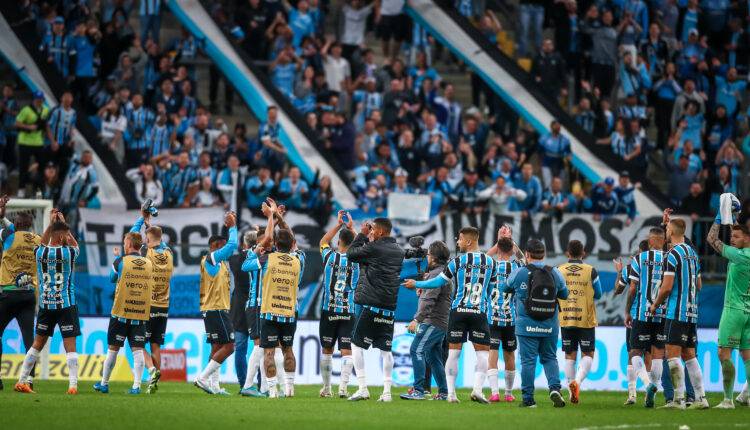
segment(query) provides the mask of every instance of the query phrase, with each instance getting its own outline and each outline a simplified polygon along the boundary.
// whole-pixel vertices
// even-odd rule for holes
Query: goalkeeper
[[[734,409],[732,397],[736,373],[731,354],[733,349],[739,349],[747,375],[750,375],[750,292],[748,288],[750,281],[750,231],[746,225],[734,224],[734,218],[741,205],[734,195],[726,193],[721,195],[719,212],[707,236],[707,242],[721,255],[729,260],[726,283],[724,305],[718,331],[719,358],[721,363],[724,392],[724,400],[715,408],[724,409]],[[730,245],[723,243],[719,238],[720,227],[731,228]]]

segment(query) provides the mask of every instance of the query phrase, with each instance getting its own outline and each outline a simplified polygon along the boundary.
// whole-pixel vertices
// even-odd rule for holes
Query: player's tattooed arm
[[[720,225],[712,222],[712,225],[707,236],[707,241],[714,250],[721,255],[723,251],[724,244],[719,238],[719,231]]]

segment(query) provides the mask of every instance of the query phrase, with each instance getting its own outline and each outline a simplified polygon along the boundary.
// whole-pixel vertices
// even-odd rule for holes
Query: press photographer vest
[[[593,328],[597,326],[596,309],[594,298],[594,290],[592,280],[593,266],[578,262],[570,262],[562,265],[558,268],[563,276],[569,291],[568,299],[565,300],[559,299],[560,308],[559,317],[561,327]]]
[[[14,238],[10,247],[2,253],[2,260],[0,264],[0,286],[15,285],[17,275],[25,272],[30,275],[33,280],[33,286],[36,291],[38,285],[37,276],[37,269],[35,257],[35,249],[41,243],[41,238],[34,233],[22,231],[18,231],[14,233]]]
[[[150,312],[152,292],[153,274],[152,262],[146,258],[134,255],[127,255],[122,258],[122,267],[116,287],[111,316],[133,320],[148,321],[150,317]]]
[[[146,257],[152,262],[153,269],[152,298],[151,306],[162,308],[169,308],[170,282],[174,268],[173,261],[173,256],[170,249],[165,249],[161,253],[152,248],[147,249]]]
[[[231,275],[227,263],[222,261],[219,265],[219,269],[215,276],[212,276],[207,272],[205,267],[208,256],[204,256],[201,261],[200,278],[200,311],[219,310],[230,310],[230,297]]]
[[[273,316],[295,318],[297,299],[297,293],[301,268],[300,261],[296,258],[287,253],[274,252],[269,255],[263,277],[262,292],[261,313],[270,314]]]

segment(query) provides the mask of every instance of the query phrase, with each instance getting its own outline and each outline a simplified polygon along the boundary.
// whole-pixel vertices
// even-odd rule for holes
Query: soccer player
[[[41,243],[34,252],[37,269],[37,278],[40,282],[39,303],[35,338],[24,359],[18,383],[14,387],[15,391],[26,393],[34,393],[28,381],[29,375],[49,337],[53,335],[55,326],[59,327],[66,353],[66,362],[68,366],[69,380],[68,394],[77,395],[78,359],[76,348],[76,337],[80,335],[80,323],[76,304],[74,272],[76,258],[79,254],[78,243],[73,237],[61,213],[53,208],[50,217],[50,222],[41,239]],[[9,256],[4,255],[3,260]]]
[[[251,271],[246,264],[247,260],[251,253],[255,253],[258,248],[259,240],[258,236],[259,232],[251,231],[253,238],[246,253],[241,270],[248,272],[249,285],[248,300],[245,307],[245,316],[248,328],[248,337],[253,343],[253,348],[250,356],[248,368],[244,385],[240,392],[241,395],[249,397],[265,397],[268,391],[266,374],[265,373],[265,366],[261,365],[261,361],[263,358],[263,351],[260,346],[259,315],[261,296],[261,283],[262,281],[260,265],[255,266]],[[253,385],[259,370],[261,377],[260,388]],[[259,255],[258,258],[265,256]]]
[[[473,227],[465,227],[460,230],[457,245],[462,254],[449,262],[441,276],[425,281],[408,280],[403,284],[409,289],[417,288],[425,289],[442,287],[445,283],[453,282],[454,292],[451,310],[448,336],[449,354],[446,366],[446,375],[448,386],[448,403],[459,403],[456,393],[456,382],[458,371],[458,362],[463,344],[469,339],[473,344],[476,356],[475,379],[473,389],[470,397],[472,401],[485,404],[489,403],[482,391],[489,364],[490,332],[487,315],[491,292],[495,289],[497,281],[497,263],[493,258],[478,250],[479,231]]]
[[[360,264],[360,275],[354,298],[355,304],[360,306],[352,335],[352,352],[359,388],[348,400],[353,401],[367,400],[370,396],[366,380],[364,350],[372,346],[380,350],[384,377],[383,392],[377,401],[384,402],[393,401],[391,392],[393,363],[392,345],[394,317],[400,284],[400,275],[403,265],[404,251],[391,235],[392,223],[386,218],[375,218],[372,223],[364,222],[361,230],[347,250],[347,257],[349,261]]]
[[[195,386],[210,394],[229,395],[219,384],[219,374],[221,365],[234,351],[234,332],[229,315],[230,303],[231,275],[227,261],[238,248],[238,233],[236,225],[236,216],[233,212],[229,212],[225,215],[224,224],[229,231],[229,239],[217,235],[209,237],[209,254],[202,259],[201,264],[200,289],[200,309],[202,313],[208,342],[211,346],[211,352],[210,359],[203,371],[194,382]]]
[[[274,234],[274,216],[277,211],[276,203],[270,200],[262,205],[262,212],[268,219],[263,245],[267,244],[267,238],[273,237],[274,252],[270,253],[262,267],[262,298],[260,310],[260,346],[264,352],[264,364],[269,387],[268,398],[279,398],[277,383],[277,368],[275,358],[275,350],[280,344],[284,359],[283,367],[286,373],[285,380],[285,397],[294,397],[294,380],[296,369],[296,361],[292,347],[296,330],[297,306],[297,293],[303,270],[303,259],[295,249],[294,235],[290,229],[280,229]],[[253,270],[260,267],[256,253],[249,253],[245,263]]]
[[[521,262],[514,258],[516,247],[511,237],[511,231],[506,225],[500,229],[499,238],[494,248],[488,251],[488,255],[493,255],[494,250],[497,254],[497,282],[490,294],[490,312],[488,312],[488,321],[490,328],[490,338],[489,367],[487,374],[491,391],[490,403],[500,402],[498,374],[498,350],[502,347],[505,370],[505,385],[504,400],[512,403],[515,399],[512,393],[516,373],[515,356],[517,345],[515,333],[515,322],[516,310],[512,294],[504,293],[503,289],[511,272],[521,266]]]
[[[568,262],[557,267],[565,280],[569,293],[568,299],[559,299],[560,311],[559,316],[561,328],[562,348],[566,358],[565,372],[572,404],[577,404],[579,399],[580,386],[585,379],[591,368],[595,350],[595,328],[597,324],[595,300],[599,299],[602,293],[599,277],[595,268],[582,262],[585,256],[584,244],[577,240],[570,240],[567,246]],[[580,363],[576,372],[576,363],[577,353],[580,348],[581,355]]]
[[[359,277],[359,264],[351,262],[347,257],[347,250],[354,239],[353,222],[350,215],[343,211],[339,211],[337,222],[320,240],[320,248],[324,266],[323,296],[321,303],[321,314],[319,332],[322,351],[320,369],[323,380],[323,387],[320,392],[320,397],[332,397],[330,381],[332,372],[332,359],[333,349],[337,342],[342,358],[341,374],[338,394],[340,398],[348,398],[348,383],[353,367],[353,361],[351,355],[351,338],[354,322],[354,293]],[[337,250],[331,249],[330,242],[338,232]]]
[[[721,217],[717,216],[716,222],[712,225],[707,237],[707,241],[716,251],[729,260],[723,309],[719,327],[718,339],[719,349],[718,353],[722,369],[724,400],[715,408],[722,409],[734,409],[734,404],[732,398],[736,372],[731,355],[733,349],[739,349],[746,371],[747,377],[750,381],[750,292],[747,287],[750,283],[750,231],[746,225],[731,225],[730,245],[723,243],[719,238]]]
[[[6,195],[0,198],[0,223],[2,227],[0,231],[0,241],[2,241],[2,260],[0,264],[0,362],[2,357],[2,334],[11,320],[15,319],[18,323],[26,351],[30,349],[34,340],[34,320],[36,309],[36,299],[35,294],[38,285],[37,270],[35,259],[35,249],[40,243],[40,237],[32,232],[33,218],[29,213],[19,212],[14,218],[13,223],[5,218],[5,211],[6,205],[9,199]],[[33,383],[30,376],[26,382],[33,390]],[[0,390],[4,389],[0,380]]]
[[[667,308],[665,325],[667,361],[675,393],[673,401],[667,403],[663,408],[685,409],[685,367],[694,388],[696,398],[690,409],[705,409],[709,407],[704,393],[701,369],[696,358],[698,304],[697,295],[702,286],[699,259],[694,249],[685,243],[685,222],[680,219],[673,219],[667,224],[666,235],[672,247],[667,255],[662,284],[649,310],[654,316],[662,304],[667,302]],[[684,369],[680,362],[680,357],[685,363]]]
[[[120,249],[114,248],[115,259],[110,271],[110,281],[116,285],[107,336],[108,347],[107,356],[103,365],[102,380],[94,385],[95,390],[104,394],[109,393],[109,378],[114,367],[119,350],[127,340],[133,356],[133,372],[134,382],[128,394],[139,395],[143,371],[145,367],[144,348],[146,340],[146,326],[150,317],[153,277],[153,266],[150,260],[141,256],[140,251],[143,245],[142,236],[138,233],[129,232],[124,236],[123,247],[124,255],[120,255]]]
[[[650,408],[654,407],[654,398],[662,376],[665,338],[664,329],[664,315],[665,309],[663,304],[654,315],[649,310],[654,299],[658,294],[663,278],[666,255],[664,251],[664,230],[658,226],[649,230],[648,239],[649,250],[640,253],[633,258],[629,267],[630,286],[627,298],[625,321],[626,326],[631,328],[630,333],[629,363],[632,367],[632,372],[628,373],[629,398],[627,404],[634,404],[636,400],[636,378],[640,378],[647,387],[645,406]],[[649,374],[647,359],[648,351],[651,355]]]
[[[169,303],[170,283],[174,267],[172,251],[166,243],[162,241],[162,228],[150,225],[151,214],[148,207],[144,207],[141,215],[129,232],[140,234],[142,227],[146,224],[146,248],[140,250],[142,255],[151,260],[153,272],[152,297],[149,320],[146,326],[146,340],[150,347],[151,354],[145,354],[145,364],[149,373],[149,384],[147,388],[147,394],[155,393],[158,389],[158,382],[161,376],[160,371],[161,358],[160,349],[164,343],[169,309]]]

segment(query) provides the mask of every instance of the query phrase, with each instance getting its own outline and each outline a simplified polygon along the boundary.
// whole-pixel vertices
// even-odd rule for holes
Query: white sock
[[[286,381],[286,372],[284,368],[284,357],[280,347],[275,349],[274,358],[275,362],[277,371],[277,381]]]
[[[674,401],[684,401],[685,389],[685,375],[683,366],[680,362],[680,358],[676,357],[670,358],[667,361],[674,389]]]
[[[339,389],[345,389],[347,388],[350,378],[352,370],[354,365],[353,360],[351,356],[342,356],[342,364]]]
[[[68,367],[69,379],[69,388],[77,387],[78,377],[78,356],[77,352],[66,352],[66,362]]]
[[[445,367],[448,392],[449,396],[456,396],[456,382],[458,370],[458,361],[461,351],[460,349],[455,350],[453,349],[449,349],[448,359],[447,359]]]
[[[32,369],[37,361],[40,353],[40,351],[32,347],[27,351],[27,352],[23,362],[21,373],[18,382],[23,383],[27,382]]]
[[[219,382],[220,380],[220,368],[219,366],[209,377],[209,383],[212,389],[216,392],[220,391],[221,389]]]
[[[266,373],[266,370],[264,362],[264,350],[257,346],[255,347],[259,350],[260,360],[260,364],[261,384],[260,391],[266,393],[269,389],[269,385]]]
[[[155,372],[156,368],[155,366],[151,366],[148,370],[149,374],[151,374]]]
[[[577,373],[575,379],[580,386],[587,376],[592,366],[593,358],[588,356],[582,356],[579,365]]]
[[[489,384],[491,391],[491,395],[499,395],[499,389],[498,368],[488,369],[486,374]]]
[[[661,387],[661,383],[663,371],[663,359],[652,359],[650,374],[650,378],[653,384],[654,384],[658,387]]]
[[[699,364],[697,358],[693,358],[685,362],[685,367],[690,378],[690,381],[694,389],[697,400],[704,398],[705,394],[703,382],[702,372]]]
[[[566,359],[565,362],[565,366],[564,371],[568,386],[575,379],[576,369],[576,360],[574,359]]]
[[[323,381],[323,386],[330,389],[330,383],[332,371],[332,354],[322,354],[320,362],[320,370]]]
[[[641,356],[635,356],[630,359],[633,365],[634,371],[639,379],[640,379],[646,387],[651,383],[647,370],[646,372],[645,364]]]
[[[354,366],[356,374],[358,380],[359,390],[366,390],[367,388],[365,369],[364,350],[356,345],[352,344],[352,353]]]
[[[221,364],[213,360],[209,360],[208,364],[206,366],[200,376],[201,379],[208,382],[212,374],[219,368],[220,368]]]
[[[505,373],[505,394],[508,395],[512,394],[512,390],[514,386],[514,383],[516,374],[516,370],[506,370]]]
[[[636,397],[636,374],[633,365],[627,365],[627,376],[628,396],[634,398]]]
[[[256,374],[259,368],[263,357],[263,351],[259,346],[254,346],[251,353],[249,361],[248,370],[243,388],[243,389],[247,389],[253,386],[255,379]]]
[[[381,356],[383,363],[384,386],[383,393],[390,393],[392,384],[392,374],[394,363],[393,355],[391,351],[381,351]]]
[[[111,374],[114,367],[116,363],[116,359],[119,351],[108,350],[106,359],[103,365],[103,373],[101,383],[101,385],[108,385]]]
[[[273,376],[275,377],[268,377],[267,380],[269,391],[270,392],[277,392],[278,388],[277,386],[278,376]]]
[[[286,372],[285,375],[284,381],[287,392],[293,390],[295,378],[295,373],[297,372]]]
[[[475,377],[473,389],[473,392],[477,394],[482,394],[482,391],[487,374],[488,363],[489,357],[489,351],[476,351]]]
[[[748,396],[749,392],[749,386],[747,382],[743,385],[742,391],[741,391],[740,395],[744,396]]]
[[[132,350],[134,364],[133,369],[133,383],[132,388],[140,388],[142,379],[143,371],[145,367],[145,359],[143,353],[145,352],[142,350]]]

